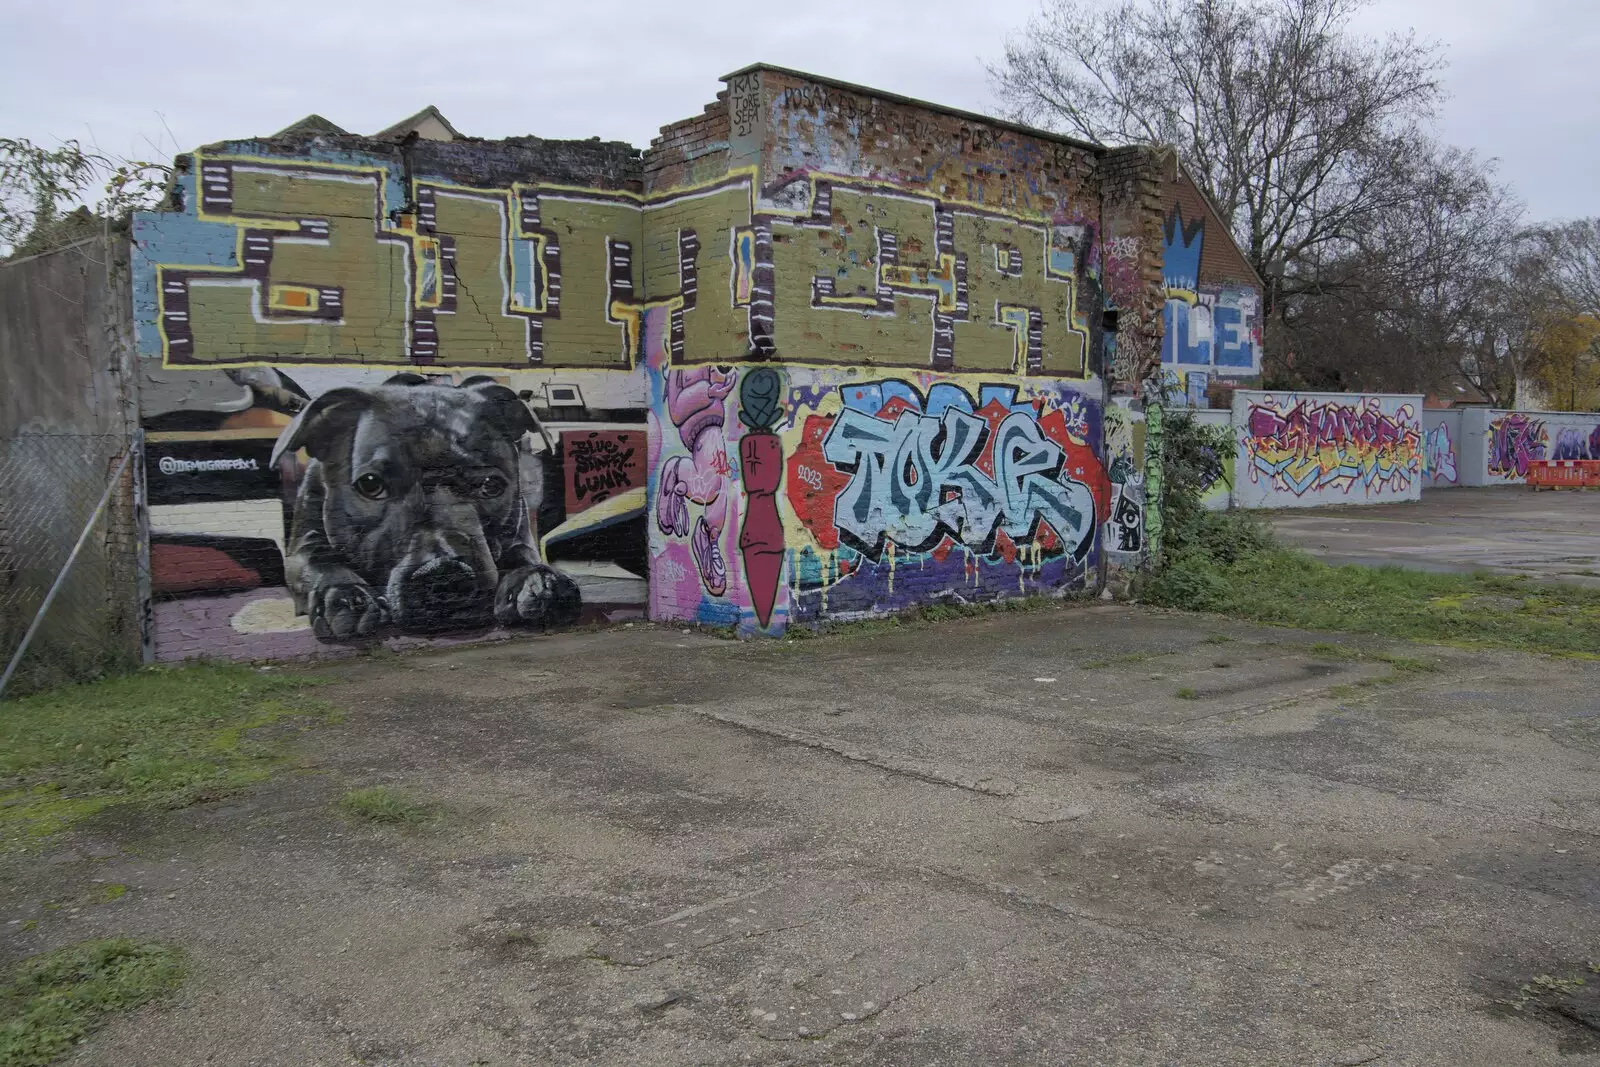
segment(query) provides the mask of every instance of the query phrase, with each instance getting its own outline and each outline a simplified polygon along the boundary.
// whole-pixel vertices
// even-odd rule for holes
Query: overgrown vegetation
[[[342,795],[337,804],[340,811],[352,818],[373,823],[404,828],[419,828],[435,820],[439,814],[437,806],[420,801],[401,791],[388,786],[379,785],[352,790]]]
[[[87,941],[28,959],[15,966],[0,989],[0,1067],[46,1067],[73,1048],[111,1013],[132,1010],[179,987],[186,971],[182,953],[168,946],[118,938]]]
[[[32,255],[101,233],[107,225],[122,226],[134,210],[153,206],[162,196],[170,179],[171,168],[164,164],[112,156],[69,139],[50,149],[23,138],[0,138],[0,257]]]
[[[1232,461],[1233,443],[1226,429],[1201,425],[1180,413],[1167,419],[1164,438],[1166,551],[1159,569],[1136,582],[1135,594],[1143,602],[1312,629],[1338,630],[1420,640],[1578,655],[1600,655],[1600,590],[1534,583],[1521,578],[1487,574],[1432,573],[1391,567],[1332,566],[1276,543],[1266,522],[1252,513],[1205,511],[1199,501],[1212,473],[1209,464]]]
[[[266,672],[238,665],[205,665],[174,669],[152,668],[105,681],[62,688],[7,702],[0,716],[0,848],[25,847],[112,806],[176,807],[224,794],[267,777],[286,757],[282,740],[254,736],[252,731],[292,717],[330,718],[329,708],[304,696],[308,680],[283,671]]]

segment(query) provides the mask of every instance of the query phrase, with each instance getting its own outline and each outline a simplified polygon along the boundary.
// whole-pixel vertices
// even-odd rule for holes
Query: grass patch
[[[263,672],[239,665],[204,665],[176,669],[154,668],[100,682],[61,688],[0,704],[0,848],[29,847],[84,818],[118,805],[171,808],[222,795],[265,778],[286,759],[283,743],[251,736],[251,731],[298,715],[332,719],[331,709],[302,695],[308,680],[283,671]]]
[[[417,800],[402,791],[379,785],[352,790],[344,794],[337,802],[338,809],[351,818],[378,824],[403,828],[419,828],[434,820],[438,814],[438,807]]]
[[[1175,696],[1180,699],[1189,700],[1193,700],[1198,698],[1198,694],[1196,690],[1191,687],[1181,687],[1176,691]]]
[[[1224,644],[1232,642],[1234,638],[1228,634],[1220,633],[1210,633],[1204,639],[1204,643],[1209,644]]]
[[[1354,632],[1475,647],[1492,647],[1600,658],[1600,589],[1530,583],[1496,575],[1435,573],[1390,567],[1330,566],[1300,552],[1269,547],[1223,560],[1202,547],[1174,556],[1164,570],[1142,581],[1138,595],[1146,602],[1301,628]],[[1311,646],[1312,654],[1346,657],[1366,655],[1330,643]],[[1406,665],[1390,660],[1399,670],[1426,669],[1409,660]]]
[[[22,961],[14,967],[0,988],[0,1067],[46,1067],[83,1040],[111,1013],[132,1010],[179,987],[186,969],[182,954],[171,947],[119,938],[87,941]]]

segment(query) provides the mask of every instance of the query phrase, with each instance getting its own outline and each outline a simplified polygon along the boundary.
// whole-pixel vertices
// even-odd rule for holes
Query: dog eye
[[[508,486],[507,480],[498,474],[485,476],[476,486],[476,495],[482,498],[494,498],[503,494]]]
[[[382,499],[386,494],[386,487],[382,478],[374,473],[368,473],[357,478],[354,484],[359,493],[371,499]]]

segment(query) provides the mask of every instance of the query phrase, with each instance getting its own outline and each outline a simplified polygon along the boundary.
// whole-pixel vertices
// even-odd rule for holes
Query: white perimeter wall
[[[1247,391],[1234,392],[1232,418],[1237,447],[1233,496],[1235,507],[1270,508],[1386,503],[1419,499],[1424,480],[1423,460],[1422,395],[1410,395]]]
[[[1551,412],[1469,408],[1462,411],[1461,437],[1458,447],[1460,484],[1473,486],[1526,483],[1527,462],[1537,459],[1600,459],[1600,413]]]

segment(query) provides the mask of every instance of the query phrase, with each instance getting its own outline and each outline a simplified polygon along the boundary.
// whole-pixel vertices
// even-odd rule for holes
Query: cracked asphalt
[[[1600,664],[1313,634],[1119,605],[1062,607],[792,642],[739,643],[648,625],[329,665],[319,695],[347,709],[344,721],[303,735],[301,767],[240,796],[159,815],[124,815],[89,825],[46,856],[0,864],[6,960],[89,936],[124,934],[185,944],[197,973],[177,1000],[113,1022],[71,1060],[74,1065],[809,1065],[1421,1065],[1600,1064],[1600,1012],[1518,994],[1536,976],[1584,976],[1599,958]],[[345,788],[391,783],[448,808],[438,825],[412,834],[349,824],[331,806]],[[1398,672],[1380,656],[1394,650],[1438,669]],[[105,882],[130,887],[119,901],[86,904]]]
[[[1525,485],[1426,490],[1418,502],[1286,509],[1264,512],[1280,538],[1332,564],[1395,565],[1414,569],[1522,575],[1535,580],[1600,586],[1600,544],[1592,533],[1600,519],[1600,493],[1587,490],[1537,490]]]

